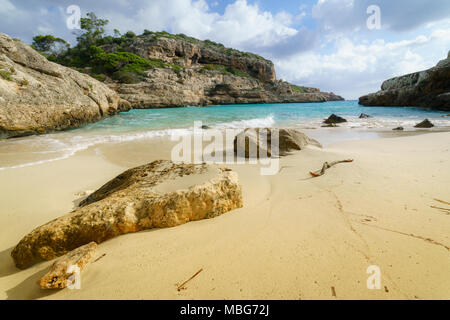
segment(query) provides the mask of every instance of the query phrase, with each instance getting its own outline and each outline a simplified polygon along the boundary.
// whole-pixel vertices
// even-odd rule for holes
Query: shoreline
[[[129,132],[119,132],[115,133],[89,136],[85,136],[86,140],[78,145],[68,146],[64,149],[60,150],[56,150],[48,149],[49,145],[57,143],[62,144],[56,138],[67,137],[67,139],[74,139],[83,136],[75,135],[70,131],[42,135],[32,136],[31,139],[43,139],[39,146],[35,146],[36,143],[28,137],[15,138],[9,148],[14,151],[6,150],[3,146],[3,152],[0,152],[0,172],[7,170],[12,170],[49,163],[56,161],[61,161],[75,156],[79,153],[92,149],[96,150],[100,148],[118,145],[125,143],[138,143],[159,144],[160,141],[167,141],[171,143],[170,138],[171,134],[178,133],[185,135],[192,135],[192,128],[174,128],[172,129],[139,131]],[[273,128],[291,128],[302,132],[321,143],[325,148],[339,142],[403,137],[444,132],[450,132],[450,126],[446,127],[438,127],[427,129],[409,128],[403,131],[393,131],[387,128],[353,127],[341,127],[333,128],[313,127],[301,125],[295,126],[277,126]],[[57,154],[52,158],[39,158],[32,160],[33,156],[41,155],[50,155]],[[30,158],[30,161],[17,163],[18,158]],[[219,130],[223,133],[226,128],[213,128]],[[159,132],[166,132],[160,136]]]
[[[151,148],[144,140],[88,148],[67,159],[24,168],[0,171],[0,193],[5,198],[0,204],[0,225],[7,226],[0,234],[0,299],[419,299],[450,299],[450,278],[448,274],[450,238],[448,216],[431,207],[434,198],[445,200],[449,186],[450,132],[403,137],[336,142],[321,150],[309,147],[280,160],[281,171],[276,176],[259,176],[259,165],[225,165],[238,173],[243,187],[244,207],[214,219],[195,222],[169,229],[152,230],[121,236],[100,244],[97,255],[107,254],[104,258],[90,265],[82,275],[82,290],[41,291],[35,283],[52,262],[44,262],[22,271],[15,268],[9,255],[11,249],[23,236],[34,228],[71,211],[84,192],[94,190],[126,169],[155,160],[170,158],[170,145],[163,139]],[[344,158],[355,158],[355,163],[338,165],[316,180],[309,178],[308,172],[318,168],[325,162]],[[371,265],[379,265],[382,272],[382,290],[368,290],[366,269]],[[205,271],[183,291],[178,293],[175,284],[187,278],[201,267]],[[331,294],[331,287],[335,287],[336,297]]]

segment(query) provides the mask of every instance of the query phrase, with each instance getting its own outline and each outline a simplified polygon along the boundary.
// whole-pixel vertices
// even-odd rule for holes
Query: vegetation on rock
[[[164,68],[171,69],[178,74],[185,69],[181,59],[173,63],[165,62],[160,59],[150,59],[142,57],[125,49],[138,38],[151,36],[151,41],[155,42],[160,38],[166,38],[195,44],[203,48],[208,48],[233,57],[248,57],[265,61],[265,59],[257,55],[228,48],[218,43],[208,40],[203,41],[181,34],[174,35],[164,31],[160,32],[153,32],[146,29],[140,37],[128,30],[123,36],[116,28],[113,36],[106,34],[105,27],[110,21],[101,19],[91,12],[86,17],[81,19],[80,24],[82,32],[77,38],[77,45],[73,48],[63,39],[48,35],[39,35],[34,37],[32,47],[52,61],[75,69],[88,74],[100,81],[105,81],[108,77],[121,83],[137,83],[145,80],[147,70],[155,68]],[[252,77],[248,74],[231,66],[215,65],[205,65],[201,70],[218,71],[225,75],[231,75],[243,77]]]

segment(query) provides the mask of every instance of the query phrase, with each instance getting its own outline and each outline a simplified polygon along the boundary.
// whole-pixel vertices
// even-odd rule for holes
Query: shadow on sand
[[[27,300],[38,299],[47,296],[51,295],[57,292],[57,290],[43,290],[37,285],[37,281],[47,272],[48,268],[46,267],[40,270],[24,280],[16,286],[6,291],[7,296],[7,300]]]

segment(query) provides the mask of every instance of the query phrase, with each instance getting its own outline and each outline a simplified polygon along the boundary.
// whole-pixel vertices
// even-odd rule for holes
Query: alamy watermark
[[[375,5],[371,5],[367,8],[366,13],[371,16],[369,16],[366,23],[368,29],[371,30],[380,30],[381,28],[381,10],[379,6]]]
[[[67,268],[66,273],[70,275],[67,280],[66,285],[68,289],[75,290],[73,289],[80,290],[81,288],[81,275],[80,268],[76,265],[71,265]]]
[[[381,288],[381,271],[380,267],[375,265],[372,265],[367,268],[366,273],[370,275],[367,280],[367,288],[370,290],[380,290]]]
[[[69,30],[77,30],[81,29],[80,20],[81,22],[81,10],[79,6],[75,5],[69,5],[71,6],[67,7],[66,12],[69,16],[66,20],[66,25]]]

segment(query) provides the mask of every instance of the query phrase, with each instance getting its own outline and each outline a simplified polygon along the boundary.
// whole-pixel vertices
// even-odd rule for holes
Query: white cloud
[[[421,35],[409,40],[394,41],[390,42],[380,39],[364,43],[357,43],[346,37],[341,37],[334,41],[332,53],[324,54],[312,52],[300,54],[281,60],[275,59],[275,63],[279,76],[286,80],[305,85],[317,86],[324,90],[331,90],[343,95],[348,99],[355,99],[362,95],[379,90],[382,82],[389,78],[422,70],[432,67],[441,59],[445,58],[450,44],[450,29],[436,29],[429,35]]]
[[[210,8],[205,0],[111,0],[105,1],[77,0],[83,15],[93,10],[99,17],[110,19],[110,31],[115,28],[125,32],[130,30],[140,34],[144,29],[182,33],[202,39],[209,39],[237,49],[254,52],[274,60],[279,77],[301,84],[314,86],[324,90],[331,91],[353,98],[378,89],[382,81],[390,77],[430,67],[446,55],[450,46],[449,32],[450,28],[450,2],[446,0],[435,0],[424,5],[424,0],[318,0],[314,6],[299,5],[297,12],[287,12],[283,10],[281,0],[279,11],[271,12],[262,10],[256,0],[232,0],[225,8],[223,14],[214,11],[214,1]],[[51,33],[74,42],[75,38],[65,26],[65,8],[72,4],[74,0],[21,0],[14,3],[10,0],[0,0],[0,30],[31,43],[31,38],[38,33]],[[370,31],[366,28],[367,8],[371,4],[379,4],[382,10],[382,31]],[[310,23],[314,19],[317,29],[307,25],[294,27],[302,23]]]

